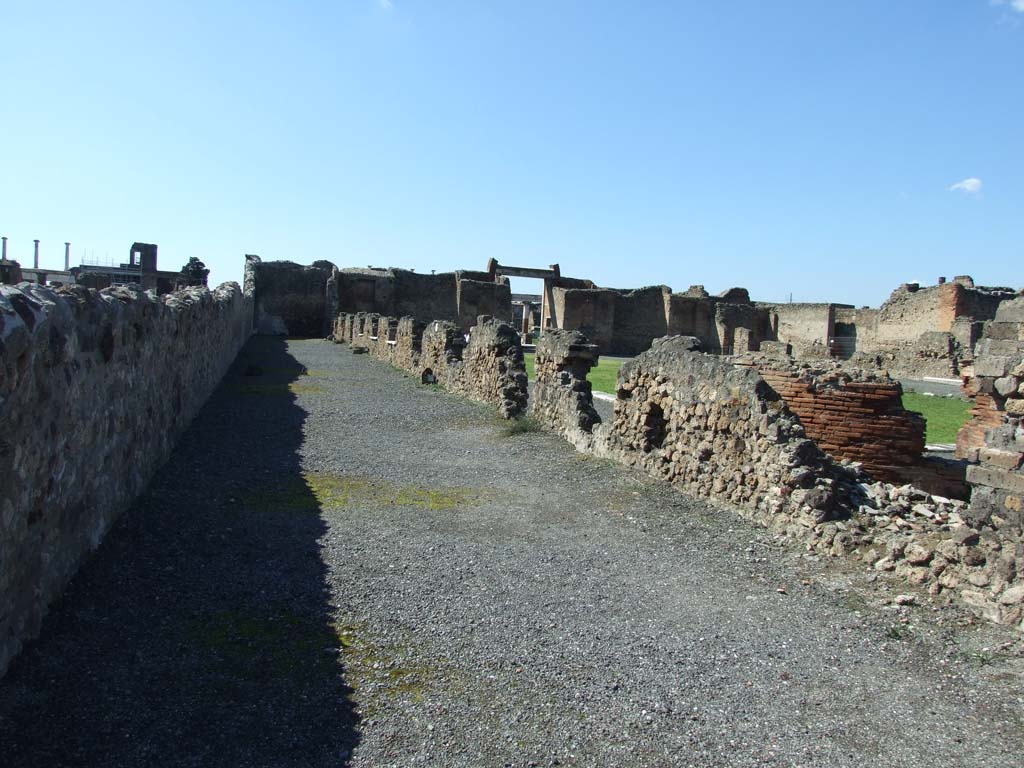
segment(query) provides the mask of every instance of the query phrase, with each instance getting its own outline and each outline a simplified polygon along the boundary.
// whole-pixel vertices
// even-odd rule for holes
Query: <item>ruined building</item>
[[[180,271],[160,271],[157,266],[158,245],[154,244],[136,242],[131,245],[128,262],[123,262],[118,265],[83,264],[70,270],[77,284],[97,289],[113,286],[133,284],[141,285],[144,290],[155,290],[160,296],[176,289],[181,281]]]
[[[70,242],[64,242],[64,269],[45,268],[40,265],[40,240],[33,240],[33,266],[29,268],[7,258],[7,238],[3,237],[3,252],[0,256],[0,284],[14,285],[24,281],[41,285],[80,285],[99,290],[107,287],[138,284],[144,289],[156,291],[159,296],[169,293],[182,286],[182,277],[180,271],[162,271],[157,268],[157,254],[158,248],[157,244],[134,242],[130,248],[128,261],[117,264],[112,263],[85,262],[75,267],[70,266]]]
[[[637,468],[691,494],[727,504],[822,555],[846,557],[924,588],[935,598],[961,604],[993,621],[1024,628],[1024,302],[1007,289],[977,289],[966,277],[930,288],[903,286],[880,310],[853,310],[836,305],[755,304],[741,288],[712,297],[699,286],[679,295],[664,286],[621,292],[562,277],[556,265],[544,271],[490,264],[488,270],[425,275],[397,269],[339,269],[328,261],[305,266],[246,257],[244,286],[197,287],[161,296],[138,289],[159,280],[155,249],[137,243],[125,271],[135,278],[128,287],[0,285],[0,490],[0,671],[38,629],[49,604],[59,596],[87,554],[143,489],[252,333],[327,337],[492,407],[506,419],[527,413],[585,451]],[[889,368],[964,374],[966,392],[974,398],[973,418],[958,439],[966,501],[926,483],[955,481],[922,464],[923,422],[900,405],[900,384],[877,365],[863,369],[829,357],[837,337],[856,338],[838,357],[862,358]],[[534,387],[528,388],[522,344],[513,319],[508,277],[518,275],[544,279]],[[605,350],[641,353],[621,367],[612,417],[598,415],[586,374]]]

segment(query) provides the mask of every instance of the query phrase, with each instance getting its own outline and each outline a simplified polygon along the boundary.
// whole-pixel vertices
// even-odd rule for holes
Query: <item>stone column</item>
[[[35,269],[39,269],[39,239],[34,239],[34,259],[33,263]]]
[[[65,241],[65,258],[64,271],[68,272],[70,268],[70,243]]]
[[[7,237],[3,235],[2,240],[2,254],[0,254],[0,259],[7,260]]]

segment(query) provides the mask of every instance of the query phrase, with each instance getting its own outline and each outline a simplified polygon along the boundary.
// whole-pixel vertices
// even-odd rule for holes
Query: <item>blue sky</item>
[[[761,300],[828,300],[877,305],[901,282],[968,273],[983,283],[1024,286],[1024,0],[859,0],[855,2],[446,2],[442,0],[350,0],[346,2],[61,3],[0,0],[0,229],[16,259],[31,261],[32,238],[41,238],[44,265],[61,265],[64,240],[73,242],[73,264],[85,253],[123,259],[134,239],[159,243],[162,268],[177,268],[194,254],[211,266],[213,282],[240,278],[244,252],[307,263],[323,257],[341,266],[390,265],[426,271],[484,267],[489,258],[532,267],[559,262],[563,273],[615,287],[704,284],[712,293],[740,284]]]

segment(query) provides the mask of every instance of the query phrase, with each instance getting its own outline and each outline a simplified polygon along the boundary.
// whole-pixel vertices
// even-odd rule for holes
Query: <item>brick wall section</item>
[[[334,320],[332,340],[366,350],[372,355],[423,378],[433,377],[444,388],[474,400],[495,406],[502,418],[514,418],[523,414],[527,405],[527,377],[519,337],[509,325],[484,315],[471,327],[468,342],[456,322],[438,320],[426,324],[412,317],[395,318],[360,312],[353,314],[342,313]]]
[[[902,388],[899,382],[890,380],[859,381],[835,371],[826,374],[816,373],[810,368],[773,368],[763,365],[756,365],[765,381],[780,395],[792,411],[798,415],[807,435],[824,451],[836,459],[859,462],[873,478],[899,483],[903,476],[899,469],[917,464],[925,449],[925,419],[918,414],[905,410],[902,405]]]
[[[42,286],[0,287],[0,456],[0,637],[0,676],[24,641],[36,635],[47,608],[61,593],[88,552],[98,545],[111,525],[139,495],[220,380],[253,329],[252,294],[243,294],[234,282],[215,289],[193,288],[155,298],[125,287],[95,291],[80,287],[53,289]]]
[[[991,394],[980,392],[974,395],[973,404],[969,412],[969,421],[958,431],[956,454],[958,458],[963,458],[977,462],[978,450],[985,445],[985,437],[988,430],[1001,426],[1005,420],[1005,413],[1001,410],[999,401]],[[973,394],[970,388],[971,383],[980,380],[971,378],[963,390],[969,395]]]

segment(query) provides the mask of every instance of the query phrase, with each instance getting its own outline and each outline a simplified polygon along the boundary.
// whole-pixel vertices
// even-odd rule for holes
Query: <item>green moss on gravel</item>
[[[536,433],[542,431],[540,423],[534,419],[529,417],[519,417],[505,421],[502,428],[501,433],[504,437],[511,437],[522,434]]]
[[[310,472],[275,487],[256,489],[242,497],[247,506],[263,511],[276,511],[315,512],[321,510],[373,506],[411,507],[436,511],[453,510],[473,504],[480,498],[480,492],[474,489],[457,487],[427,487],[416,485],[399,485],[376,479],[327,473]]]
[[[386,700],[410,700],[417,703],[421,701],[429,685],[444,676],[440,666],[434,667],[414,660],[410,648],[393,644],[383,645],[375,642],[364,623],[358,622],[336,624],[336,631],[346,671],[346,676],[364,713],[372,715],[381,702],[380,697]]]
[[[186,638],[200,651],[216,659],[218,665],[241,680],[252,680],[290,678],[304,672],[319,673],[336,664],[336,659],[326,647],[333,641],[330,629],[317,621],[285,610],[265,614],[243,608],[218,611],[186,622]]]
[[[235,393],[243,395],[268,396],[280,396],[298,394],[319,393],[325,391],[323,387],[317,384],[311,384],[297,381],[286,383],[252,383],[235,385],[232,389]]]

